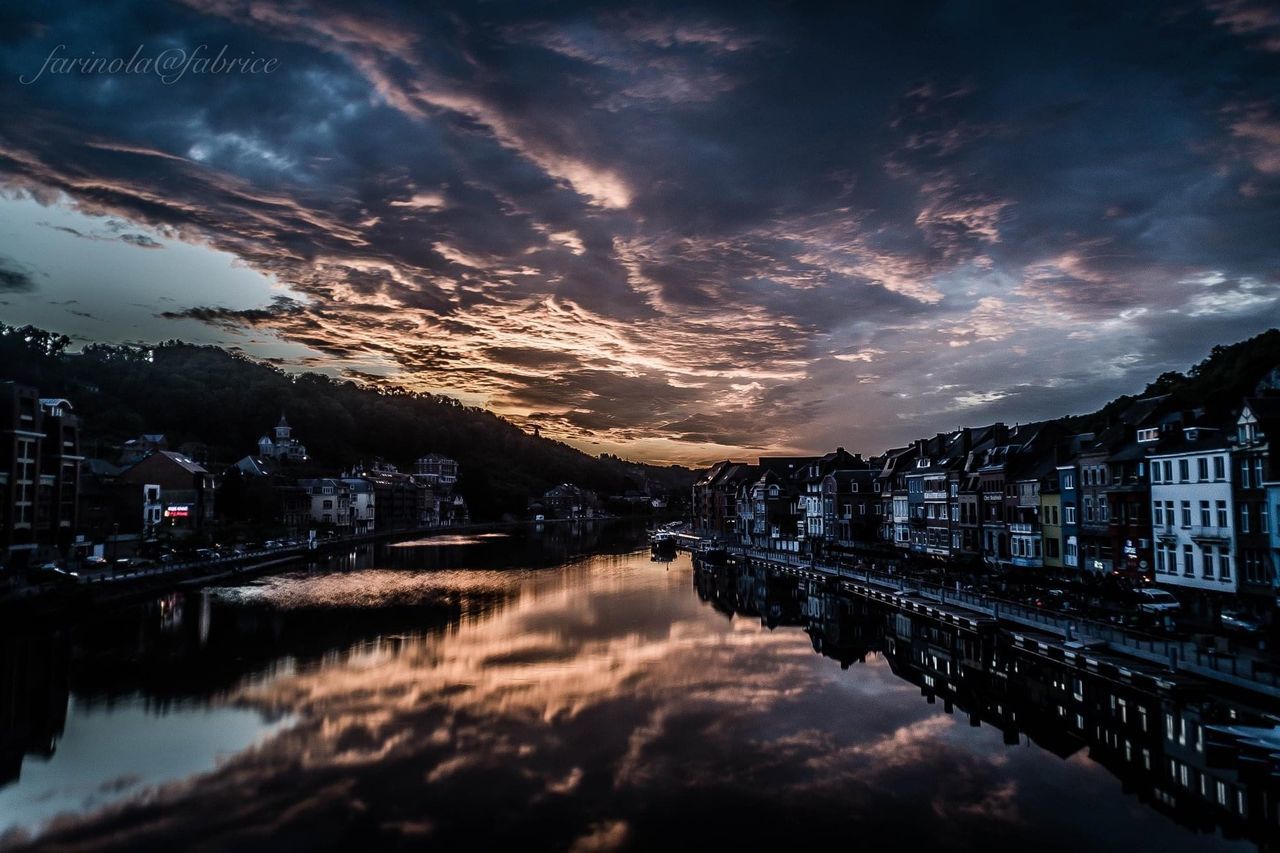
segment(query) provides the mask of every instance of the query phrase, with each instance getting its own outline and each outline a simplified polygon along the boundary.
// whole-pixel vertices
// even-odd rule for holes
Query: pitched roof
[[[195,474],[208,473],[206,469],[196,462],[181,454],[173,451],[162,450],[153,455],[166,457],[171,461],[190,473]]]

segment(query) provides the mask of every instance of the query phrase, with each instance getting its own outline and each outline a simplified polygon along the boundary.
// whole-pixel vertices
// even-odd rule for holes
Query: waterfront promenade
[[[1192,641],[1149,635],[1096,620],[1072,616],[934,582],[903,572],[880,572],[863,565],[854,566],[818,560],[807,556],[732,546],[726,550],[739,558],[762,562],[786,572],[833,580],[850,590],[909,608],[915,602],[932,602],[993,620],[1009,631],[1030,630],[1046,634],[1074,650],[1094,648],[1106,650],[1175,672],[1189,674],[1280,700],[1280,677],[1273,662],[1245,649],[1223,654]]]

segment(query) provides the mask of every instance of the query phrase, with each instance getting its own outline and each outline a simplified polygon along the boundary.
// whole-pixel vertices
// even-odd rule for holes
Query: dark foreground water
[[[49,628],[1,637],[0,846],[179,850],[408,847],[494,849],[803,849],[815,843],[877,849],[1154,850],[1254,849],[1149,803],[1080,747],[1050,750],[932,702],[885,658],[804,623],[822,615],[785,586],[766,584],[752,605],[724,592],[742,579],[696,577],[687,557],[656,564],[638,545],[635,529],[556,529],[490,537],[423,540],[336,559],[304,571],[159,600],[62,629]]]

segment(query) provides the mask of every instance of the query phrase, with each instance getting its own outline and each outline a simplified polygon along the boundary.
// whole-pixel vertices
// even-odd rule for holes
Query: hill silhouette
[[[285,412],[296,436],[307,445],[315,473],[329,473],[380,457],[407,470],[416,457],[435,451],[456,459],[461,465],[460,489],[475,518],[488,519],[522,514],[530,498],[561,482],[570,482],[608,496],[646,488],[685,497],[693,480],[690,469],[627,462],[613,456],[591,456],[564,443],[529,434],[495,414],[445,396],[368,386],[311,373],[295,375],[222,348],[171,341],[151,346],[90,344],[73,354],[68,337],[29,326],[20,328],[0,324],[0,377],[37,386],[43,396],[67,396],[83,421],[82,445],[85,453],[109,455],[107,448],[144,433],[165,433],[172,448],[189,441],[207,445],[210,465],[215,469],[256,451],[257,441]]]

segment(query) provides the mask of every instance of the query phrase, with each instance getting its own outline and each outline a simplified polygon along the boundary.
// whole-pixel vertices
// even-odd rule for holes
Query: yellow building
[[[1040,515],[1043,543],[1043,565],[1049,568],[1062,568],[1064,564],[1062,559],[1063,551],[1061,520],[1061,495],[1057,490],[1042,492],[1040,496]]]

